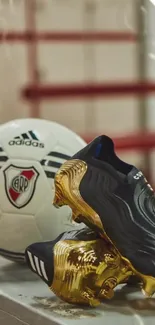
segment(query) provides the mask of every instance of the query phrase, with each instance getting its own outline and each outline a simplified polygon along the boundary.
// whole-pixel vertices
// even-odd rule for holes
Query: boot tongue
[[[102,135],[97,137],[85,147],[76,153],[71,159],[79,159],[87,161],[91,158],[93,157],[98,159],[102,161],[106,161],[110,159],[112,159],[112,157],[114,153],[114,146],[113,142],[109,137],[105,135]]]
[[[105,135],[99,136],[101,137],[96,138],[96,144],[94,141],[95,147],[94,154],[95,158],[99,158],[99,159],[104,161],[108,161],[112,159],[113,155],[115,155],[114,147],[114,143],[113,143],[112,139]]]
[[[87,161],[88,160],[92,157],[96,157],[96,156],[100,155],[100,153],[102,150],[102,146],[101,142],[102,140],[102,136],[100,136],[96,138],[86,146],[75,154],[75,155],[72,156],[71,159],[79,159]]]

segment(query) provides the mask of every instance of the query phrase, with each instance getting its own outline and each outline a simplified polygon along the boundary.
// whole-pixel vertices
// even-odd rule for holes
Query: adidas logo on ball
[[[19,146],[25,145],[26,146],[31,146],[35,147],[44,148],[44,144],[40,142],[31,140],[11,140],[10,142],[9,140],[9,145],[12,146],[16,145]]]
[[[12,141],[11,139],[8,144],[11,146],[15,146],[13,145],[20,146],[25,146],[30,147],[30,146],[38,148],[44,148],[44,143],[40,142],[34,131],[29,131],[26,133],[22,133],[21,136],[19,136],[15,137]]]

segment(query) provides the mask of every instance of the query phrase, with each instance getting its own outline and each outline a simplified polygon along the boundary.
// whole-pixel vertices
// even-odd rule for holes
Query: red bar
[[[52,42],[50,41],[57,42],[104,42],[102,41],[111,42],[134,42],[138,40],[138,36],[134,33],[123,31],[125,32],[118,32],[112,31],[106,32],[102,31],[94,32],[83,32],[85,31],[77,32],[78,31],[72,32],[67,31],[65,32],[61,31],[51,32],[50,31],[44,32],[40,32],[36,33],[32,32],[25,32],[27,31],[22,32],[10,31],[8,32],[4,30],[3,32],[1,29],[0,34],[0,41],[3,42],[30,42],[34,41],[38,42],[42,41],[43,42]]]
[[[46,100],[57,99],[57,100],[66,98],[85,97],[104,97],[113,95],[118,96],[144,95],[148,95],[151,93],[155,93],[155,83],[143,83],[133,82],[128,83],[126,82],[118,83],[106,83],[84,84],[68,84],[58,85],[40,86],[30,85],[25,88],[22,92],[23,97],[29,100],[34,100],[38,98]]]
[[[113,139],[117,150],[124,151],[131,151],[135,150],[139,152],[147,152],[153,150],[155,147],[155,133],[151,132],[148,132],[144,133],[131,134],[121,137],[117,137]],[[92,141],[97,135],[81,135],[84,140],[88,143]]]

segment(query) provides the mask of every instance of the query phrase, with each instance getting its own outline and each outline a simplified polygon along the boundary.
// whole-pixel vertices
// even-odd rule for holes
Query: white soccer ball
[[[68,230],[79,229],[82,225],[78,225],[71,221],[71,211],[69,207],[64,207],[57,209],[52,205],[54,194],[54,177],[56,172],[63,162],[86,145],[82,139],[73,132],[65,127],[54,122],[38,119],[18,119],[0,126],[0,184],[1,188],[0,195],[0,255],[18,262],[24,260],[24,252],[27,246],[35,242],[55,239],[61,233]]]

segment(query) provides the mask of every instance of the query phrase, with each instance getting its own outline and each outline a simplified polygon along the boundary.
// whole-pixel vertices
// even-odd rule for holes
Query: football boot
[[[130,263],[131,268],[136,276],[143,282],[143,292],[150,297],[155,291],[155,197],[154,192],[150,185],[141,171],[134,166],[123,161],[116,155],[112,139],[104,135],[98,137],[77,153],[68,161],[61,166],[55,177],[55,191],[54,206],[59,207],[64,205],[68,205],[72,208],[74,221],[83,222],[88,226],[98,232],[100,236],[105,238],[111,242],[118,251],[122,258]]]
[[[80,230],[67,232],[62,234],[53,241],[31,244],[26,250],[25,255],[27,263],[30,269],[40,277],[56,295],[56,296],[65,301],[74,304],[80,304],[92,306],[98,306],[104,298],[111,299],[114,294],[114,288],[121,283],[127,282],[129,277],[133,274],[128,262],[122,260],[113,245],[105,240],[100,238],[99,235],[90,229],[86,227]]]

